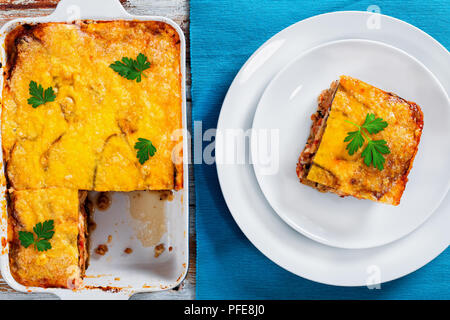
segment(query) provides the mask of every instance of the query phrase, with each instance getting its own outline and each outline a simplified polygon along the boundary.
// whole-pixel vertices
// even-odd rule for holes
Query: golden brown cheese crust
[[[53,287],[66,287],[73,288],[79,284],[81,272],[79,265],[78,238],[79,232],[79,206],[78,191],[61,188],[51,188],[47,189],[12,191],[10,194],[12,206],[10,210],[9,220],[10,242],[10,265],[11,273],[18,282],[26,286]],[[31,232],[36,224],[46,220],[54,220],[55,233],[49,241],[52,248],[46,251],[38,251],[32,246],[26,248],[19,243],[19,231],[26,231]]]
[[[415,103],[407,101],[391,93],[386,92],[356,79],[346,76],[341,76],[338,89],[334,97],[329,114],[326,127],[306,178],[307,182],[314,182],[324,187],[325,191],[331,191],[343,196],[350,195],[359,198],[398,205],[406,185],[408,175],[412,167],[414,158],[417,152],[423,126],[423,113]],[[361,156],[362,148],[352,156],[348,154],[344,140],[348,131],[354,131],[354,127],[344,120],[349,120],[355,123],[363,123],[367,113],[372,113],[388,122],[388,127],[371,137],[376,140],[381,139],[386,140],[390,150],[390,154],[385,155],[386,162],[382,171],[365,165]]]
[[[5,83],[3,89],[2,144],[9,182],[16,190],[54,187],[103,191],[160,190],[182,188],[183,164],[173,164],[172,153],[181,142],[183,137],[173,135],[182,127],[181,103],[180,41],[177,32],[170,26],[161,22],[113,21],[109,22],[84,22],[77,24],[47,23],[30,26],[20,26],[9,34],[6,41],[7,59]],[[151,64],[140,83],[123,78],[108,66],[123,57],[135,58],[140,53],[146,54]],[[35,81],[45,88],[52,86],[56,94],[56,100],[34,108],[26,102],[30,96],[28,90],[30,81]],[[134,145],[139,138],[150,139],[157,149],[156,154],[142,165],[137,160]]]

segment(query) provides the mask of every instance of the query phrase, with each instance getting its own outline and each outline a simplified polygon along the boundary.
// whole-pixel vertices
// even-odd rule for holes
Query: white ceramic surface
[[[129,198],[123,193],[114,193],[111,207],[107,212],[96,211],[94,218],[98,226],[91,235],[92,246],[90,250],[90,264],[87,270],[83,288],[75,291],[69,289],[25,287],[15,281],[10,273],[8,255],[8,247],[3,248],[0,258],[0,263],[2,276],[13,289],[23,292],[31,292],[52,293],[64,299],[128,299],[133,293],[158,291],[170,289],[181,283],[187,274],[188,264],[189,217],[188,205],[188,178],[189,174],[188,167],[189,151],[186,130],[183,130],[184,189],[174,193],[174,200],[166,203],[164,211],[166,216],[167,230],[162,240],[166,246],[165,252],[158,258],[154,259],[154,246],[145,248],[137,238],[129,211]],[[5,35],[17,25],[25,23],[56,22],[70,22],[80,19],[105,20],[127,20],[160,21],[169,24],[178,32],[180,39],[182,86],[182,128],[187,129],[185,82],[186,71],[185,60],[186,47],[184,34],[178,25],[171,20],[164,17],[154,16],[134,16],[126,12],[118,0],[61,0],[52,15],[36,18],[23,18],[10,21],[3,26],[0,31],[0,42],[3,43]],[[113,237],[107,254],[101,258],[92,251],[98,243],[106,243],[109,235]],[[2,207],[0,237],[7,237],[6,207]],[[5,188],[3,184],[0,191],[2,203],[6,203],[5,198]],[[126,247],[132,247],[133,253],[128,255],[123,253]],[[3,65],[6,58],[3,45],[1,51]],[[112,290],[107,290],[107,287],[121,288],[116,292]],[[170,245],[174,248],[170,253],[167,249]],[[0,76],[0,88],[4,77]]]
[[[450,172],[447,168],[450,161],[450,148],[442,146],[449,146],[450,130],[442,130],[450,127],[450,104],[446,92],[436,78],[418,61],[404,52],[380,42],[364,40],[340,40],[315,47],[295,59],[277,74],[266,89],[258,105],[253,122],[252,158],[257,180],[267,200],[284,221],[303,234],[321,243],[343,248],[368,248],[383,245],[401,238],[421,225],[439,206],[450,186]],[[317,96],[342,74],[353,76],[386,91],[396,93],[407,100],[417,102],[424,114],[424,128],[419,149],[400,205],[396,206],[377,203],[369,200],[359,200],[352,197],[341,198],[331,193],[325,194],[299,183],[296,173],[296,165],[309,133],[311,123],[310,116],[317,108]],[[263,161],[269,141],[264,140],[264,135],[257,134],[268,130],[278,130],[279,144],[268,157],[269,162]]]
[[[446,197],[434,214],[420,227],[405,237],[388,245],[367,249],[342,249],[321,244],[302,235],[285,223],[274,211],[260,190],[253,168],[249,163],[236,165],[221,162],[229,150],[229,146],[219,134],[216,140],[216,153],[218,177],[228,207],[238,225],[251,242],[267,257],[290,272],[311,280],[328,284],[346,286],[357,286],[375,282],[385,282],[401,277],[418,269],[433,259],[449,246],[450,240],[450,197]],[[285,29],[264,43],[249,59],[241,69],[232,84],[224,101],[218,123],[219,132],[229,129],[247,130],[251,128],[256,107],[266,86],[283,67],[301,53],[326,42],[347,39],[369,39],[392,45],[408,53],[423,63],[438,79],[448,94],[450,90],[450,75],[446,66],[450,65],[450,54],[445,48],[427,34],[411,25],[391,17],[365,12],[350,11],[324,14],[301,21]],[[378,22],[374,28],[370,21]]]

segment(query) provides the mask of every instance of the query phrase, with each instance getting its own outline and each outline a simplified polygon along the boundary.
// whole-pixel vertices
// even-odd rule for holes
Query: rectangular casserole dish
[[[342,75],[339,80],[334,81],[329,89],[324,90],[318,98],[318,108],[311,118],[313,122],[307,143],[299,158],[297,169],[297,173],[301,183],[312,187],[321,192],[332,192],[342,197],[349,196],[394,205],[399,205],[420,141],[423,125],[423,114],[419,106],[396,95],[382,90],[355,78]],[[352,133],[357,133],[354,123],[376,123],[381,123],[381,128],[369,130],[365,129],[361,132],[367,140],[366,130],[374,142],[382,142],[376,146],[377,150],[384,150],[381,159],[376,162],[374,157],[373,165],[364,160],[364,148],[353,150],[349,148],[347,137]],[[371,160],[373,153],[368,153]]]
[[[166,249],[159,257],[155,257],[155,246],[143,246],[138,234],[143,232],[136,228],[136,217],[129,213],[130,204],[138,194],[114,193],[111,206],[106,212],[96,212],[94,219],[97,227],[91,236],[90,262],[82,288],[74,290],[53,288],[27,287],[20,284],[12,277],[9,264],[8,225],[6,194],[6,180],[4,176],[4,165],[2,161],[2,176],[1,193],[2,207],[0,235],[2,239],[2,249],[0,260],[2,276],[9,285],[16,290],[24,292],[38,292],[53,293],[62,298],[87,299],[109,298],[116,299],[127,298],[135,293],[158,291],[172,288],[180,284],[186,275],[188,266],[188,165],[189,153],[186,126],[187,126],[185,88],[185,37],[179,26],[169,19],[155,16],[135,16],[128,14],[117,0],[88,1],[76,0],[62,0],[51,15],[45,17],[17,19],[5,24],[0,31],[0,38],[3,44],[7,33],[21,24],[34,24],[48,22],[62,22],[71,23],[76,20],[110,21],[117,20],[160,21],[174,28],[180,38],[180,54],[183,144],[183,189],[175,192],[173,201],[165,201],[162,209],[166,217],[166,230],[160,242],[164,244]],[[108,238],[113,238],[105,256],[95,255],[92,250],[99,244],[106,243]],[[5,45],[2,45],[2,66],[6,65]],[[133,248],[133,254],[124,254],[124,248]],[[3,89],[3,71],[0,83]]]

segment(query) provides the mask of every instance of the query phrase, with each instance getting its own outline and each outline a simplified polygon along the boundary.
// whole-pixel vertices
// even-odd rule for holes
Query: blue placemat
[[[366,10],[369,5],[378,5],[383,13],[406,21],[424,30],[448,48],[450,44],[450,7],[447,0],[421,1],[374,1],[260,0],[191,0],[190,30],[192,79],[192,89],[194,130],[201,127],[196,121],[202,121],[202,130],[216,127],[219,113],[226,92],[239,69],[252,53],[270,37],[291,24],[306,18],[326,12],[348,10]],[[315,283],[293,275],[276,265],[265,257],[247,240],[234,221],[224,201],[219,185],[215,165],[194,165],[196,194],[197,270],[196,298],[201,299],[450,299],[450,253],[448,249],[431,263],[410,275],[383,285],[381,290],[369,290],[365,287],[349,288],[329,286]],[[201,156],[198,150],[194,150],[194,156]]]

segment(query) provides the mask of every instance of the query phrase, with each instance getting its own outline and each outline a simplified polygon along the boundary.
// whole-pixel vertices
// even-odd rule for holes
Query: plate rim
[[[312,47],[304,51],[297,55],[292,59],[275,74],[263,91],[257,105],[251,127],[255,131],[255,124],[258,112],[260,108],[261,104],[268,92],[285,72],[296,63],[307,55],[317,50],[327,47],[344,43],[368,43],[384,47],[402,54],[416,63],[434,80],[439,89],[445,96],[448,101],[449,97],[445,89],[439,80],[423,63],[407,52],[392,45],[380,41],[365,39],[350,38],[328,41]],[[255,173],[256,179],[263,194],[269,204],[282,220],[295,230],[307,237],[322,244],[343,249],[369,249],[389,244],[405,237],[419,228],[434,214],[446,197],[450,189],[450,178],[447,182],[446,188],[441,198],[435,203],[433,207],[414,228],[404,233],[392,240],[378,242],[370,246],[364,245],[358,245],[350,246],[340,245],[314,234],[297,224],[285,214],[280,212],[274,206],[269,198],[261,180],[261,175],[257,173],[257,165],[253,161],[252,166]],[[250,151],[253,158],[254,150],[254,134],[250,139]]]
[[[278,256],[275,260],[268,254],[268,250],[261,248],[260,244],[255,242],[250,231],[245,229],[243,223],[236,214],[233,209],[234,207],[229,200],[229,198],[224,191],[224,184],[223,177],[220,172],[222,166],[216,163],[216,170],[220,187],[226,204],[234,220],[247,239],[267,258],[280,267],[296,275],[315,282],[337,286],[344,286],[351,287],[365,285],[358,281],[334,281],[319,279],[304,272],[300,272],[290,265],[283,264]],[[317,15],[298,21],[276,33],[259,46],[246,61],[241,67],[230,85],[223,102],[218,118],[217,129],[219,130],[223,121],[224,106],[230,98],[230,92],[232,87],[236,85],[237,79],[242,73],[245,68],[266,44],[270,42],[281,33],[287,32],[291,29],[302,23],[308,22],[314,19],[318,19],[330,16],[345,15],[363,15],[367,17],[373,13],[365,11],[344,10],[340,11],[330,12]],[[449,241],[446,243],[440,244],[429,256],[419,262],[413,261],[412,266],[400,272],[395,271],[393,275],[382,279],[380,283],[391,281],[400,278],[413,272],[419,269],[434,259],[444,251],[449,245]],[[405,26],[413,32],[417,32],[422,35],[439,49],[450,55],[449,51],[440,43],[424,31],[408,23],[397,18],[382,14],[378,15],[400,26]],[[218,149],[216,145],[216,158]]]

